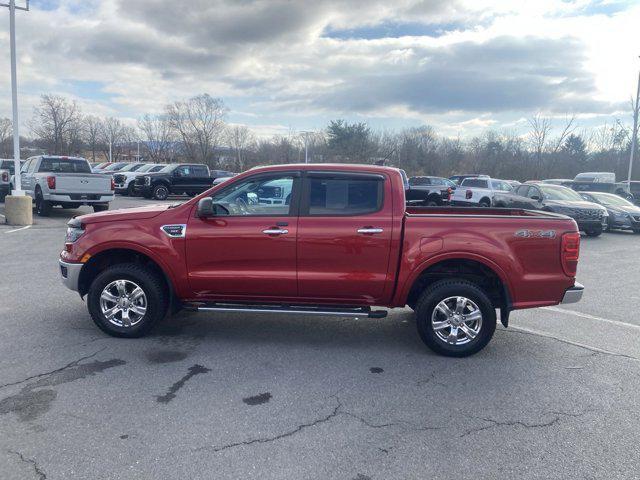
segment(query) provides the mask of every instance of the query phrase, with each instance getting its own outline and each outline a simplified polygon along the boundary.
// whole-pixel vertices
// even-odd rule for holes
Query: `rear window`
[[[430,179],[426,177],[411,177],[409,180],[409,184],[412,186],[419,186],[430,185]]]
[[[372,179],[330,178],[311,178],[309,180],[309,215],[360,215],[377,211],[382,207],[383,188],[383,181]]]
[[[474,178],[468,178],[463,180],[461,186],[466,187],[487,188],[488,186],[488,181],[486,180]]]
[[[55,173],[91,173],[91,168],[87,160],[78,159],[43,158],[39,167],[38,172]]]

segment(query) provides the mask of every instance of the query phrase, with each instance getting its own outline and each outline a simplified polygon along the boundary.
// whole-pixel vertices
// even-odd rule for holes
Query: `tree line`
[[[431,175],[448,176],[458,173],[484,173],[496,178],[524,180],[550,178],[570,178],[582,171],[612,171],[620,179],[626,179],[632,131],[619,121],[590,130],[580,129],[575,117],[567,117],[559,127],[549,118],[537,114],[529,120],[526,134],[509,131],[488,130],[471,138],[452,138],[438,134],[432,126],[407,128],[399,131],[374,131],[365,122],[331,121],[322,131],[278,135],[268,138],[258,138],[247,126],[228,124],[227,109],[222,99],[202,94],[186,100],[173,102],[165,107],[162,113],[144,115],[133,125],[114,117],[100,117],[84,114],[76,102],[57,95],[43,95],[29,122],[31,137],[23,139],[24,146],[54,155],[81,155],[93,161],[105,160],[110,157],[115,161],[141,157],[147,161],[165,163],[183,161],[205,163],[211,167],[231,170],[239,172],[258,165],[304,162],[306,149],[311,162],[372,163],[395,166],[405,169],[409,175]],[[0,118],[0,156],[11,157],[11,121]],[[639,167],[633,177],[640,178]]]

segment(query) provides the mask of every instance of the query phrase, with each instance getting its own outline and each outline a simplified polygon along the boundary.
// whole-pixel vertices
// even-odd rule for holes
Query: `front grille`
[[[574,209],[575,219],[584,220],[598,220],[602,219],[603,215],[603,211],[598,209]]]
[[[635,221],[639,221],[640,223],[640,215],[633,215],[632,217]]]
[[[135,180],[135,184],[138,185],[145,185],[145,177],[137,177]]]
[[[118,184],[124,183],[126,179],[126,176],[122,174],[116,174],[112,177],[114,178],[114,182]]]

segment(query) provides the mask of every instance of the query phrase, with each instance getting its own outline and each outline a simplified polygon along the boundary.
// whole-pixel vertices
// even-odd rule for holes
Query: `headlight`
[[[79,239],[85,232],[84,227],[80,221],[76,219],[73,219],[68,222],[68,227],[66,232],[65,243],[73,243]]]

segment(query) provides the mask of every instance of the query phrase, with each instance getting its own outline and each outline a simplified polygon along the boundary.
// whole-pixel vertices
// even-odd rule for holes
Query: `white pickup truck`
[[[11,177],[13,176],[14,168],[14,159],[0,159],[0,202],[3,202],[6,196],[10,194],[11,188]]]
[[[21,179],[22,189],[35,200],[37,214],[41,216],[49,216],[53,206],[58,205],[64,208],[77,208],[82,205],[91,205],[96,213],[109,209],[109,203],[114,199],[114,184],[111,175],[92,173],[89,162],[85,158],[42,155],[29,158],[23,165],[21,169]]]
[[[513,189],[512,185],[505,181],[491,178],[465,178],[452,194],[450,198],[450,204],[453,206],[470,206],[489,207],[493,205],[493,198],[496,193],[502,193],[509,192]]]

